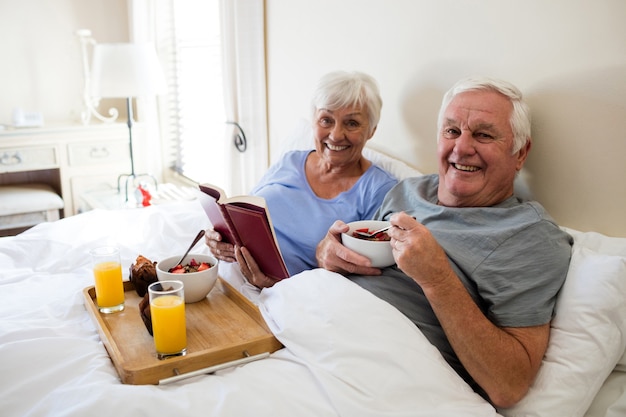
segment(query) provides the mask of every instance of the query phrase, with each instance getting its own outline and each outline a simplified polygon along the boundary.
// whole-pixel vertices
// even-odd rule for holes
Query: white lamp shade
[[[153,45],[149,43],[120,43],[116,44],[98,44],[94,45],[91,81],[91,93],[92,97],[107,98],[133,97],[159,94],[166,91],[166,84],[164,76]]]

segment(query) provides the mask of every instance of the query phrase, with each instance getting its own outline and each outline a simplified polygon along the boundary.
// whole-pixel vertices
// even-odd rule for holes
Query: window
[[[162,3],[158,21],[164,30],[158,30],[161,57],[166,61],[165,68],[169,86],[166,106],[161,106],[161,120],[162,132],[169,150],[169,168],[197,182],[210,182],[216,184],[223,184],[227,170],[224,145],[226,115],[224,107],[219,0],[176,0]]]
[[[208,182],[218,185],[229,194],[247,193],[266,171],[269,160],[267,133],[267,113],[265,71],[264,0],[157,0],[145,3],[147,8],[154,11],[154,38],[168,80],[169,90],[166,101],[159,101],[161,135],[169,152],[167,165],[173,170],[197,182]],[[237,140],[245,136],[247,147],[237,146]]]

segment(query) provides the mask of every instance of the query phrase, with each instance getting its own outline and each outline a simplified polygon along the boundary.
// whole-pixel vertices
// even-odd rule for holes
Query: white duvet
[[[487,417],[499,414],[463,382],[411,322],[394,308],[339,275],[322,270],[307,271],[262,292],[258,304],[269,326],[285,347],[265,359],[209,375],[202,375],[164,386],[134,386],[121,383],[83,303],[81,290],[92,283],[87,253],[92,246],[113,242],[122,248],[122,259],[125,269],[139,253],[155,260],[182,252],[199,229],[208,225],[201,210],[192,202],[137,210],[95,211],[37,227],[17,237],[0,239],[0,416],[247,416],[473,416]],[[195,251],[206,251],[202,244]]]

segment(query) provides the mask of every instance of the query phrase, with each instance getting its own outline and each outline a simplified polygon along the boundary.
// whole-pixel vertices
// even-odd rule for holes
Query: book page
[[[198,199],[202,207],[210,221],[213,228],[216,231],[222,236],[222,241],[234,245],[239,244],[237,237],[233,232],[226,213],[223,212],[223,206],[218,203],[219,193],[215,193],[210,189],[205,189],[200,186],[202,191],[197,192]]]

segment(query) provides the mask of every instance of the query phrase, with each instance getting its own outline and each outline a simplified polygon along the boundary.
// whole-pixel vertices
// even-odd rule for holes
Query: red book
[[[280,280],[289,277],[274,231],[269,212],[264,198],[257,196],[239,196],[227,198],[224,192],[221,188],[208,184],[201,184],[198,198],[214,229],[222,235],[223,241],[248,249],[264,274],[276,280]]]

